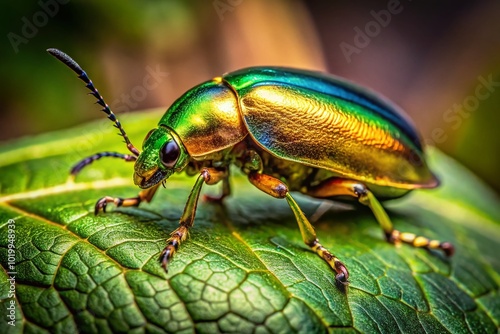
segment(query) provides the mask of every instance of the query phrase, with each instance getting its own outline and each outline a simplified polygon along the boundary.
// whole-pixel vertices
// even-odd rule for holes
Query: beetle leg
[[[382,206],[371,191],[363,184],[357,181],[338,178],[331,178],[324,181],[318,185],[307,190],[308,195],[319,198],[324,198],[336,196],[351,196],[357,198],[360,203],[369,207],[375,215],[376,219],[381,226],[385,234],[386,239],[390,242],[395,243],[401,242],[409,244],[415,247],[431,249],[441,249],[448,257],[454,254],[454,248],[452,244],[448,242],[443,242],[436,240],[431,240],[425,237],[416,235],[412,233],[406,233],[395,230],[387,214]]]
[[[150,188],[140,191],[137,197],[127,198],[123,198],[106,196],[98,200],[95,206],[95,216],[101,211],[105,212],[108,203],[114,203],[118,207],[124,206],[125,207],[134,206],[138,206],[142,202],[150,202],[157,190],[160,184],[158,184]]]
[[[251,172],[248,176],[251,183],[262,191],[276,198],[285,198],[293,212],[298,223],[301,234],[304,242],[323,259],[336,271],[336,280],[343,284],[348,284],[349,273],[345,266],[339,259],[320,244],[313,227],[289,192],[288,187],[282,182],[274,177],[256,172]]]
[[[171,233],[166,246],[160,255],[160,261],[163,268],[167,271],[167,266],[169,261],[174,255],[182,241],[186,239],[189,230],[193,225],[197,205],[201,189],[204,183],[211,185],[215,184],[226,178],[228,173],[226,168],[222,169],[210,168],[203,168],[194,185],[191,191],[182,215],[179,222],[180,226]]]
[[[209,202],[222,202],[222,200],[226,197],[230,195],[231,188],[230,190],[230,188],[229,177],[227,176],[222,179],[222,194],[218,196],[204,195],[204,200],[208,201]]]
[[[85,158],[80,161],[71,168],[70,176],[73,180],[76,176],[83,168],[97,160],[104,157],[111,157],[120,158],[128,162],[130,161],[134,161],[138,158],[136,156],[128,154],[124,154],[116,152],[100,152]]]

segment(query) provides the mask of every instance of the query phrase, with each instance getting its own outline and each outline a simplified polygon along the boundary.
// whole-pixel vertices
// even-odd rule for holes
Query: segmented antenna
[[[103,98],[95,87],[92,81],[78,63],[65,53],[57,49],[53,48],[48,48],[47,52],[56,58],[67,66],[75,72],[78,76],[78,78],[85,82],[86,86],[91,92],[90,94],[94,96],[97,100],[97,104],[98,104],[104,108],[100,109],[107,114],[108,119],[114,122],[114,126],[120,131],[120,135],[123,137],[129,151],[137,157],[139,155],[139,151],[137,149],[130,141],[125,131],[122,127],[120,121],[116,117],[104,100]]]

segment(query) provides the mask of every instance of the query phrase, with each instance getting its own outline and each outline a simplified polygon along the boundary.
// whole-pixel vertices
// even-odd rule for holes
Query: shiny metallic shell
[[[395,106],[378,96],[341,79],[315,72],[283,68],[258,67],[245,69],[224,75],[223,79],[237,94],[241,113],[249,133],[262,148],[279,158],[329,170],[347,178],[363,181],[374,185],[408,189],[437,186],[438,181],[430,171],[424,159],[422,145],[415,129],[407,117]]]

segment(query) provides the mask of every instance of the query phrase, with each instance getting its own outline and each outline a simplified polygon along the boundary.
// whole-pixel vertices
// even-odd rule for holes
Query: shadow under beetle
[[[388,241],[393,243],[402,242],[418,247],[443,250],[450,257],[455,250],[451,244],[395,230],[388,216],[377,198],[388,199],[400,197],[414,189],[437,187],[439,182],[429,169],[424,159],[422,143],[412,123],[398,108],[382,98],[342,79],[312,71],[275,67],[260,67],[248,68],[226,74],[192,88],[174,102],[161,119],[157,127],[149,132],[144,140],[142,153],[131,143],[126,133],[85,72],[71,57],[56,49],[47,49],[48,52],[76,72],[122,136],[131,154],[112,152],[101,152],[84,159],[73,167],[70,173],[74,176],[85,166],[102,157],[114,157],[135,162],[133,182],[143,189],[135,198],[102,197],[95,205],[95,214],[105,210],[108,203],[113,203],[117,206],[134,206],[151,201],[158,188],[171,174],[185,171],[190,175],[198,175],[188,199],[177,229],[172,232],[160,257],[161,265],[165,268],[192,226],[202,184],[214,185],[222,181],[222,195],[208,200],[219,201],[230,194],[229,178],[229,166],[233,164],[241,168],[253,185],[272,197],[286,199],[297,220],[304,242],[333,268],[337,282],[347,284],[349,276],[347,268],[337,257],[320,244],[313,227],[289,192],[296,191],[317,198],[354,198],[372,210]]]

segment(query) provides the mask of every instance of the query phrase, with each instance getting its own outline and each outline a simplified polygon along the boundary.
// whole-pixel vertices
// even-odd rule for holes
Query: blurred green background
[[[26,0],[15,2],[3,1],[0,6],[1,48],[0,58],[2,85],[0,92],[1,109],[0,142],[67,127],[104,116],[93,103],[82,84],[69,70],[46,53],[45,49],[55,47],[67,52],[83,66],[116,114],[154,107],[167,108],[176,98],[196,84],[229,71],[248,66],[261,65],[291,66],[321,70],[342,76],[378,91],[401,106],[412,117],[425,140],[437,146],[463,163],[499,191],[500,187],[500,143],[498,126],[500,118],[500,1],[353,1],[245,0],[169,1]],[[126,130],[134,124],[124,124]]]

